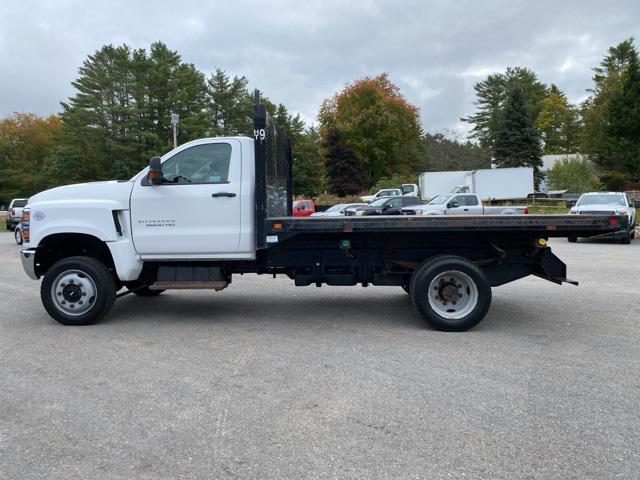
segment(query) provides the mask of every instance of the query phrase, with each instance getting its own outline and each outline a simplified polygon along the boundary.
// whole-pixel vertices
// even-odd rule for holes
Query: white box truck
[[[455,188],[465,184],[465,175],[470,172],[464,171],[442,171],[438,172],[423,172],[419,177],[419,189],[420,195],[423,201],[428,201],[443,193],[449,193]]]
[[[423,200],[427,201],[441,194],[458,192],[463,193],[474,193],[480,195],[483,201],[491,199],[496,200],[526,198],[528,194],[534,191],[533,167],[516,167],[514,168],[504,168],[484,169],[465,171],[425,172],[420,175],[419,179],[421,196]]]

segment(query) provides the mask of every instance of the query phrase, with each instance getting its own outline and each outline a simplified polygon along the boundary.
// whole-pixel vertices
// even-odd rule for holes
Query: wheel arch
[[[54,233],[45,237],[39,242],[35,257],[35,271],[38,276],[45,275],[48,269],[55,263],[64,258],[75,256],[86,256],[94,258],[100,261],[115,275],[115,264],[110,250],[104,241],[90,234],[78,233]]]

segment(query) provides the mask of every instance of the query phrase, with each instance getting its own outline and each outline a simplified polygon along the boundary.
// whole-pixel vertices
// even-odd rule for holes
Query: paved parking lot
[[[532,277],[494,290],[494,303],[487,318],[475,330],[460,334],[437,332],[424,327],[401,288],[294,288],[289,280],[250,276],[238,277],[224,292],[168,292],[157,298],[122,297],[104,322],[90,327],[63,327],[46,316],[38,298],[39,284],[24,276],[10,232],[0,234],[0,277],[3,306],[0,316],[0,479],[315,478],[384,478],[589,479],[638,478],[640,466],[640,240],[629,246],[592,242],[573,245],[561,240],[551,242],[556,253],[569,265],[569,277],[581,281],[581,287],[561,287]]]

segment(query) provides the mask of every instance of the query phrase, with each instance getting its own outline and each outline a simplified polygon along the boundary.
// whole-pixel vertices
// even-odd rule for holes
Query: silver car
[[[310,215],[313,217],[321,217],[344,216],[347,209],[355,209],[362,206],[367,205],[364,203],[346,203],[344,204],[338,204],[331,207],[325,211],[320,212],[316,212]]]

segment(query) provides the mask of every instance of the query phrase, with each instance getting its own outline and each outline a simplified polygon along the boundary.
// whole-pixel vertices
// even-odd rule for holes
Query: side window
[[[163,163],[163,183],[184,184],[192,183],[197,184],[217,184],[230,182],[228,177],[232,147],[227,143],[214,143],[194,146],[180,152]]]
[[[456,196],[451,199],[451,202],[455,202],[461,207],[465,205],[464,196],[460,195]]]
[[[390,202],[389,203],[389,207],[392,208],[401,208],[402,206],[402,199],[400,198],[396,199],[395,199]]]
[[[478,200],[476,196],[474,195],[465,195],[465,201],[464,205],[469,206],[477,206],[478,204]]]

